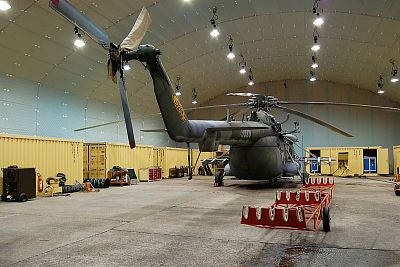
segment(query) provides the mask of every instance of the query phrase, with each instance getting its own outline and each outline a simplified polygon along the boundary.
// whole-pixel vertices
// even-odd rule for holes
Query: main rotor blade
[[[249,104],[245,103],[236,103],[234,104],[225,104],[217,105],[205,106],[189,108],[184,108],[185,111],[197,110],[202,109],[213,108],[226,107],[231,106],[229,107],[238,106],[246,106]],[[114,121],[106,123],[94,125],[76,129],[74,131],[78,132],[81,131],[92,129],[100,127],[106,126],[123,122],[125,120],[116,120],[118,121]],[[150,116],[161,115],[161,113],[154,113],[152,114],[140,116],[141,117],[146,117]],[[231,114],[234,115],[242,111],[237,111],[233,113]],[[225,119],[223,120],[226,120],[226,116]]]
[[[73,24],[82,30],[105,49],[108,51],[109,49],[109,43],[110,45],[108,34],[99,26],[80,11],[67,0],[49,0],[49,6]]]
[[[150,16],[146,8],[144,7],[143,7],[133,27],[130,32],[127,36],[122,42],[120,46],[122,49],[133,50],[137,48],[140,44],[146,33],[152,21]]]
[[[119,87],[120,95],[121,99],[121,103],[123,110],[125,121],[126,128],[129,142],[131,148],[133,148],[136,146],[135,141],[133,128],[130,113],[126,90],[124,77],[123,70],[120,70]]]
[[[309,101],[279,101],[279,104],[290,105],[316,105],[345,106],[353,107],[366,108],[379,109],[388,111],[392,111],[399,112],[400,108],[383,106],[370,105],[366,104],[362,104],[344,103],[329,102]]]
[[[76,132],[82,131],[95,128],[115,124],[122,122],[124,122],[124,120],[120,120],[116,121],[100,124],[86,127],[73,130]]]
[[[248,106],[248,103],[237,103],[233,104],[221,104],[217,105],[201,106],[197,107],[187,108],[184,109],[185,111],[198,110],[212,108],[230,107],[239,106]]]
[[[333,131],[341,134],[347,137],[354,137],[354,136],[332,125],[319,119],[304,113],[293,109],[278,105],[276,105],[276,109],[277,108],[287,111],[287,112],[298,116],[314,122],[323,126]]]
[[[75,129],[74,131],[78,132],[81,131],[92,129],[105,126],[116,124],[126,121],[124,120],[116,120],[118,121],[114,121],[100,124],[89,126],[83,128]],[[145,115],[135,117],[132,119],[136,119],[144,117],[148,117],[157,115],[161,115],[161,113],[155,113],[151,114]]]
[[[255,97],[261,96],[263,95],[255,93],[243,92],[235,92],[233,93],[228,93],[225,95],[230,96],[237,96],[248,97],[252,97],[257,96]]]

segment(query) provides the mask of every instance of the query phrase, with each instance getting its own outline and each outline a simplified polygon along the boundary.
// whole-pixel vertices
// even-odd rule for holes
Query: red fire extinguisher
[[[37,188],[38,192],[42,192],[43,190],[43,182],[42,177],[40,173],[37,173],[38,179],[38,183]]]

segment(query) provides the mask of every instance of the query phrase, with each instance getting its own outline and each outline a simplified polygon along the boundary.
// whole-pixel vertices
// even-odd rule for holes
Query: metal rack
[[[322,220],[325,232],[330,230],[330,223],[329,208],[333,195],[334,181],[333,177],[310,177],[305,185],[296,192],[280,191],[276,191],[275,203],[269,207],[249,206],[244,206],[242,210],[242,219],[240,223],[263,228],[279,228],[299,230],[308,230],[313,231],[317,230]]]

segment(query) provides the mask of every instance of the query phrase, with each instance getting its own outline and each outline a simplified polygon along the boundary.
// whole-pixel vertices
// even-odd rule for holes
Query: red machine
[[[314,231],[318,229],[321,221],[323,221],[323,228],[325,232],[330,231],[330,224],[329,207],[333,194],[334,181],[333,177],[310,177],[305,185],[296,192],[280,191],[276,191],[276,196],[275,203],[268,207],[248,206],[244,206],[242,210],[242,219],[240,223],[263,228],[279,228],[301,230],[309,230]]]

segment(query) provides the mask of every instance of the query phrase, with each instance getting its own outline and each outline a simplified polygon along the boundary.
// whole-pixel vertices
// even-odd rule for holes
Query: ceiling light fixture
[[[314,1],[313,10],[313,14],[316,14],[316,18],[313,22],[314,25],[317,26],[321,26],[324,22],[324,20],[318,11],[319,1],[321,0],[316,0]],[[321,9],[321,13],[323,13],[323,9]]]
[[[313,82],[317,80],[315,76],[315,72],[311,70],[310,72],[310,76],[312,76],[308,79],[312,82]]]
[[[213,14],[213,15],[210,21],[213,29],[212,30],[210,33],[210,35],[214,38],[218,37],[220,34],[219,30],[217,28],[217,19],[218,21],[217,8],[215,7],[214,6],[212,10]]]
[[[379,94],[383,94],[385,91],[383,89],[384,86],[383,79],[382,75],[379,75],[377,85],[378,89],[377,93]]]
[[[253,86],[254,84],[254,82],[252,70],[250,67],[249,71],[249,75],[248,76],[249,80],[248,84],[249,86]]]
[[[176,90],[175,94],[176,96],[180,96],[181,95],[181,91],[180,90],[181,86],[180,82],[181,78],[178,76],[176,79],[175,86]]]
[[[317,13],[317,17],[313,22],[314,25],[316,26],[320,26],[324,23],[324,19],[321,17],[320,17],[319,13]]]
[[[233,52],[233,40],[231,35],[229,35],[229,39],[227,45],[228,45],[229,53],[227,54],[227,58],[229,59],[233,59],[235,58],[235,54]]]
[[[391,73],[391,77],[390,81],[393,83],[395,83],[399,81],[399,78],[397,74],[398,74],[398,68],[393,59],[391,59],[390,62],[392,65]]]
[[[85,43],[83,39],[82,38],[82,34],[76,26],[74,29],[74,32],[76,35],[77,36],[74,42],[74,45],[79,48],[81,48],[85,46]]]
[[[314,29],[313,36],[314,44],[311,49],[311,50],[315,52],[319,50],[320,50],[320,44],[319,46],[318,41],[319,35],[315,27]]]
[[[7,2],[9,1],[2,1],[4,0],[0,1],[0,10],[3,11],[9,10],[11,7],[11,5]]]
[[[192,91],[192,97],[193,101],[192,99],[192,104],[197,104],[198,103],[196,99],[197,99],[197,93],[195,88],[193,88]]]
[[[317,66],[319,66],[317,62],[316,63],[317,59],[316,57],[313,53],[312,58],[312,62],[313,62],[311,66],[311,68],[315,69],[319,67]]]
[[[242,59],[240,63],[239,64],[240,68],[239,73],[241,74],[245,74],[246,72],[246,66],[247,64],[245,60],[244,61],[244,57],[242,54],[240,55]]]
[[[320,50],[320,46],[318,44],[314,44],[311,49],[311,50],[316,52]]]

